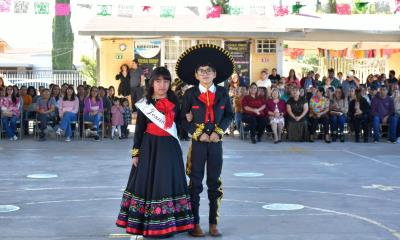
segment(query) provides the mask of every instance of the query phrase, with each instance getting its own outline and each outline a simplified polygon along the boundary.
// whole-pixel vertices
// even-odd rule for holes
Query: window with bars
[[[171,73],[172,79],[174,79],[177,77],[175,71],[176,62],[181,54],[182,53],[186,50],[191,47],[193,41],[189,40],[178,40],[180,41],[174,40],[165,40],[165,66],[169,69]]]
[[[256,52],[259,53],[275,53],[276,51],[276,40],[272,39],[259,39],[261,40],[256,40]]]
[[[180,41],[172,40],[166,40],[165,43],[165,59],[168,60],[174,60],[176,61],[180,55],[182,53],[186,50],[191,47],[191,40],[178,40]]]

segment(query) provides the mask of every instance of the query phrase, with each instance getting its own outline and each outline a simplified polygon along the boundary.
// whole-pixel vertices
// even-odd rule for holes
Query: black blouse
[[[291,110],[294,116],[300,116],[303,112],[304,104],[308,103],[307,102],[304,98],[300,98],[296,101],[292,98],[290,98],[287,103],[291,108]],[[291,116],[289,114],[289,119],[293,120],[292,119]],[[303,119],[305,117],[304,115]]]
[[[360,104],[360,110],[362,111],[362,115],[369,115],[370,110],[370,106],[366,99],[363,98],[365,97],[361,97]],[[355,106],[356,101],[354,98],[349,104],[349,109],[348,113],[350,118],[354,118],[355,116],[355,111],[356,113]]]

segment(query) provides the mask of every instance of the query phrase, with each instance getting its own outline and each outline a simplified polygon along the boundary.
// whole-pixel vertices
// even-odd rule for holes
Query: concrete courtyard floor
[[[224,145],[224,164],[222,177],[224,190],[220,222],[220,228],[224,235],[221,239],[322,240],[400,240],[400,144],[378,143],[355,143],[351,142],[326,144],[321,142],[309,143],[282,143],[276,145],[266,141],[253,145],[246,141],[241,141],[236,138],[226,137]],[[115,222],[119,209],[120,199],[130,171],[129,151],[132,145],[132,139],[96,142],[91,140],[66,142],[53,140],[42,142],[28,139],[16,142],[0,141],[0,205],[15,205],[19,207],[18,211],[0,213],[0,240],[79,239],[137,239],[124,234],[124,230],[116,227]],[[208,231],[208,206],[206,192],[203,192],[201,205],[202,227]],[[266,209],[262,206],[276,204],[299,204],[301,208],[296,210]],[[40,179],[27,178],[28,174],[57,174],[58,178]],[[185,160],[189,142],[182,142]],[[191,239],[185,234],[178,234],[173,239]]]

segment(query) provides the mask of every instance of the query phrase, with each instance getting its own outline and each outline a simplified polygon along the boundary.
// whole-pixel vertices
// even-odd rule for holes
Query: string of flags
[[[158,16],[162,18],[175,18],[176,15],[190,14],[207,18],[219,18],[224,14],[235,16],[248,15],[254,15],[276,17],[283,17],[289,15],[297,15],[307,17],[319,18],[321,14],[336,14],[340,15],[363,14],[400,14],[400,0],[293,0],[246,1],[240,0],[231,0],[228,6],[223,8],[218,5],[213,6],[209,1],[205,2],[201,2],[202,5],[185,6],[186,1],[182,1],[182,5],[168,5],[164,6],[156,5],[152,5],[150,0],[146,5],[134,0],[114,1],[94,1],[82,0],[82,3],[75,3],[74,7],[91,10],[94,15],[104,16],[133,17],[137,15],[147,15]],[[66,16],[70,14],[71,10],[70,4],[64,3],[54,4],[54,0],[0,0],[0,14],[16,14],[20,15],[24,14],[45,15]],[[193,4],[193,0],[188,3]]]
[[[346,58],[355,59],[376,58],[387,58],[391,56],[392,54],[399,53],[400,49],[371,49],[361,50],[357,49],[351,50],[346,49],[340,50],[326,49],[318,48],[318,55],[319,57],[330,58]]]
[[[350,50],[346,48],[341,50],[332,49],[328,49],[318,48],[318,57],[331,59],[336,58],[360,59],[375,58],[389,58],[393,54],[400,53],[400,49],[368,49],[364,50],[356,49]],[[285,45],[284,48],[284,56],[285,56],[293,60],[302,60],[304,57],[305,49],[299,48],[290,48]]]

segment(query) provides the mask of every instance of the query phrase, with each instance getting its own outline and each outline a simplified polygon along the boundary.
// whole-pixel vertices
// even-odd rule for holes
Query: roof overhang
[[[78,32],[81,35],[94,36],[132,37],[132,36],[148,38],[152,36],[160,36],[160,38],[168,38],[176,36],[184,37],[211,38],[279,38],[291,40],[318,41],[372,41],[393,42],[400,41],[400,16],[396,15],[357,15],[343,16],[332,14],[330,15],[326,14],[324,15],[308,17],[304,16],[290,15],[283,17],[249,16],[234,16],[224,15],[220,18],[210,19],[200,17],[186,16],[177,16],[173,19],[167,19],[156,16],[150,17],[126,18],[112,16],[108,17],[97,16],[90,20],[86,26]]]

